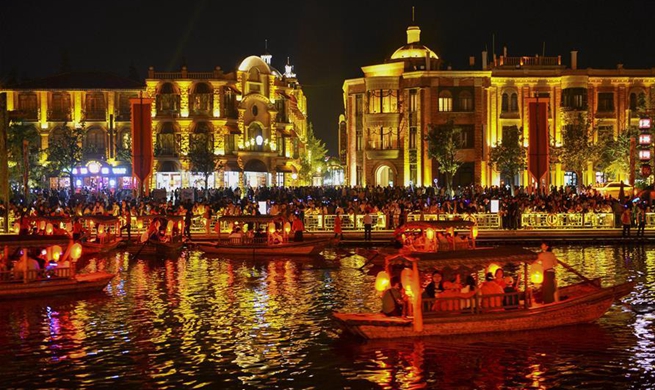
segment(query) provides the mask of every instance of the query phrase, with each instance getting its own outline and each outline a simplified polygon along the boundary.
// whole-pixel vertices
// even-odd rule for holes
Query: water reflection
[[[0,384],[4,387],[133,387],[166,388],[196,387],[225,388],[365,388],[550,388],[557,387],[622,388],[655,386],[653,367],[654,357],[653,312],[635,313],[635,305],[655,305],[655,256],[647,248],[619,247],[590,248],[572,247],[556,248],[557,255],[592,278],[604,276],[603,284],[614,284],[633,277],[638,282],[634,292],[596,324],[535,332],[459,338],[403,340],[364,343],[340,336],[329,316],[332,311],[379,311],[379,298],[372,287],[374,276],[360,270],[366,259],[353,253],[341,256],[332,253],[322,259],[268,259],[250,260],[209,258],[198,252],[185,252],[180,259],[162,261],[130,260],[127,254],[119,253],[106,258],[91,258],[80,264],[82,273],[103,270],[119,273],[103,293],[74,297],[45,297],[41,299],[0,303],[0,366]],[[562,283],[572,283],[576,276],[560,272]]]

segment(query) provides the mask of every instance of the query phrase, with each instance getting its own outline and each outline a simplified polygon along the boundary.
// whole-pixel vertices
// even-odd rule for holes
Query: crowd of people
[[[382,187],[378,186],[356,187],[313,187],[268,187],[248,188],[242,193],[240,189],[216,188],[207,190],[189,189],[192,196],[182,197],[179,189],[167,194],[138,198],[130,191],[82,191],[74,194],[69,190],[35,190],[29,200],[17,196],[10,206],[10,214],[16,219],[22,215],[39,216],[129,215],[133,216],[152,215],[182,215],[201,216],[208,219],[215,215],[255,215],[261,212],[259,202],[266,202],[266,209],[269,214],[288,218],[294,214],[304,220],[304,215],[354,215],[386,215],[387,229],[394,229],[403,224],[410,213],[436,214],[445,213],[463,214],[490,213],[492,200],[498,200],[502,229],[521,229],[521,214],[530,212],[549,213],[614,213],[617,227],[624,226],[626,218],[630,218],[630,225],[639,226],[646,212],[650,212],[650,202],[622,202],[618,199],[603,196],[593,187],[587,187],[578,193],[574,187],[552,187],[548,193],[518,186],[512,195],[509,188],[502,186],[487,187],[473,186],[458,188],[452,196],[447,195],[443,188],[431,187]],[[370,227],[372,220],[370,216],[363,222],[370,239]],[[630,212],[624,218],[625,210]]]

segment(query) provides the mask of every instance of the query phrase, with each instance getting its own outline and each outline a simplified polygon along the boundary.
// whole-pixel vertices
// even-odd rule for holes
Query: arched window
[[[501,106],[501,112],[508,112],[509,110],[509,96],[507,93],[503,93],[502,95]]]
[[[248,136],[246,140],[246,148],[250,150],[257,151],[263,151],[264,147],[264,143],[265,141],[263,131],[261,125],[254,123],[249,126],[248,131]]]
[[[160,156],[174,156],[177,154],[177,150],[176,133],[175,128],[172,122],[166,122],[161,125],[159,133],[157,135],[157,143],[155,147],[155,155]]]
[[[251,81],[256,82],[260,82],[260,71],[256,67],[252,67],[249,72],[249,76],[248,80]]]
[[[191,113],[195,115],[211,115],[212,111],[213,99],[213,94],[211,86],[206,83],[199,83],[195,85],[195,86],[190,96]]]
[[[192,145],[189,146],[193,147],[199,144],[203,144],[209,147],[213,147],[213,132],[210,123],[202,121],[197,123],[191,136]]]
[[[468,91],[463,91],[459,93],[458,98],[458,105],[459,111],[473,111],[473,99],[471,93]]]
[[[105,133],[103,129],[96,127],[94,127],[87,130],[84,140],[84,151],[86,155],[100,157],[105,156],[106,148],[106,137]]]
[[[517,93],[512,93],[510,98],[510,102],[509,111],[512,112],[517,112],[518,110],[518,97]]]
[[[48,146],[51,147],[61,142],[64,136],[64,131],[61,127],[57,127],[51,131],[48,137]]]
[[[450,91],[442,91],[439,95],[438,103],[440,112],[449,112],[453,111],[453,102],[452,95]]]
[[[636,111],[637,109],[637,94],[635,93],[631,93],[629,99],[629,109],[632,111]]]
[[[117,147],[120,149],[128,150],[131,149],[131,130],[129,127],[125,127],[120,131],[119,136]]]
[[[161,85],[159,92],[157,96],[157,108],[158,114],[165,115],[174,115],[179,113],[180,101],[180,97],[177,89],[171,82],[167,82]]]

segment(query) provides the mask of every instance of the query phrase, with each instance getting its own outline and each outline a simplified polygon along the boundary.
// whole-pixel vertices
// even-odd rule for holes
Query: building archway
[[[383,187],[392,186],[396,185],[396,174],[393,169],[393,168],[388,165],[380,165],[375,172],[375,185]]]

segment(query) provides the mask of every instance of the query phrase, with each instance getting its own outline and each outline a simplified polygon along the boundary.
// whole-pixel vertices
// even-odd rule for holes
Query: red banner
[[[529,172],[533,175],[539,186],[543,184],[541,180],[548,171],[549,157],[549,147],[548,110],[547,101],[539,102],[529,102],[529,128],[528,167]]]
[[[133,175],[138,178],[142,184],[152,172],[153,156],[151,104],[153,100],[149,98],[134,98],[130,100],[131,106],[132,150],[132,155]]]

